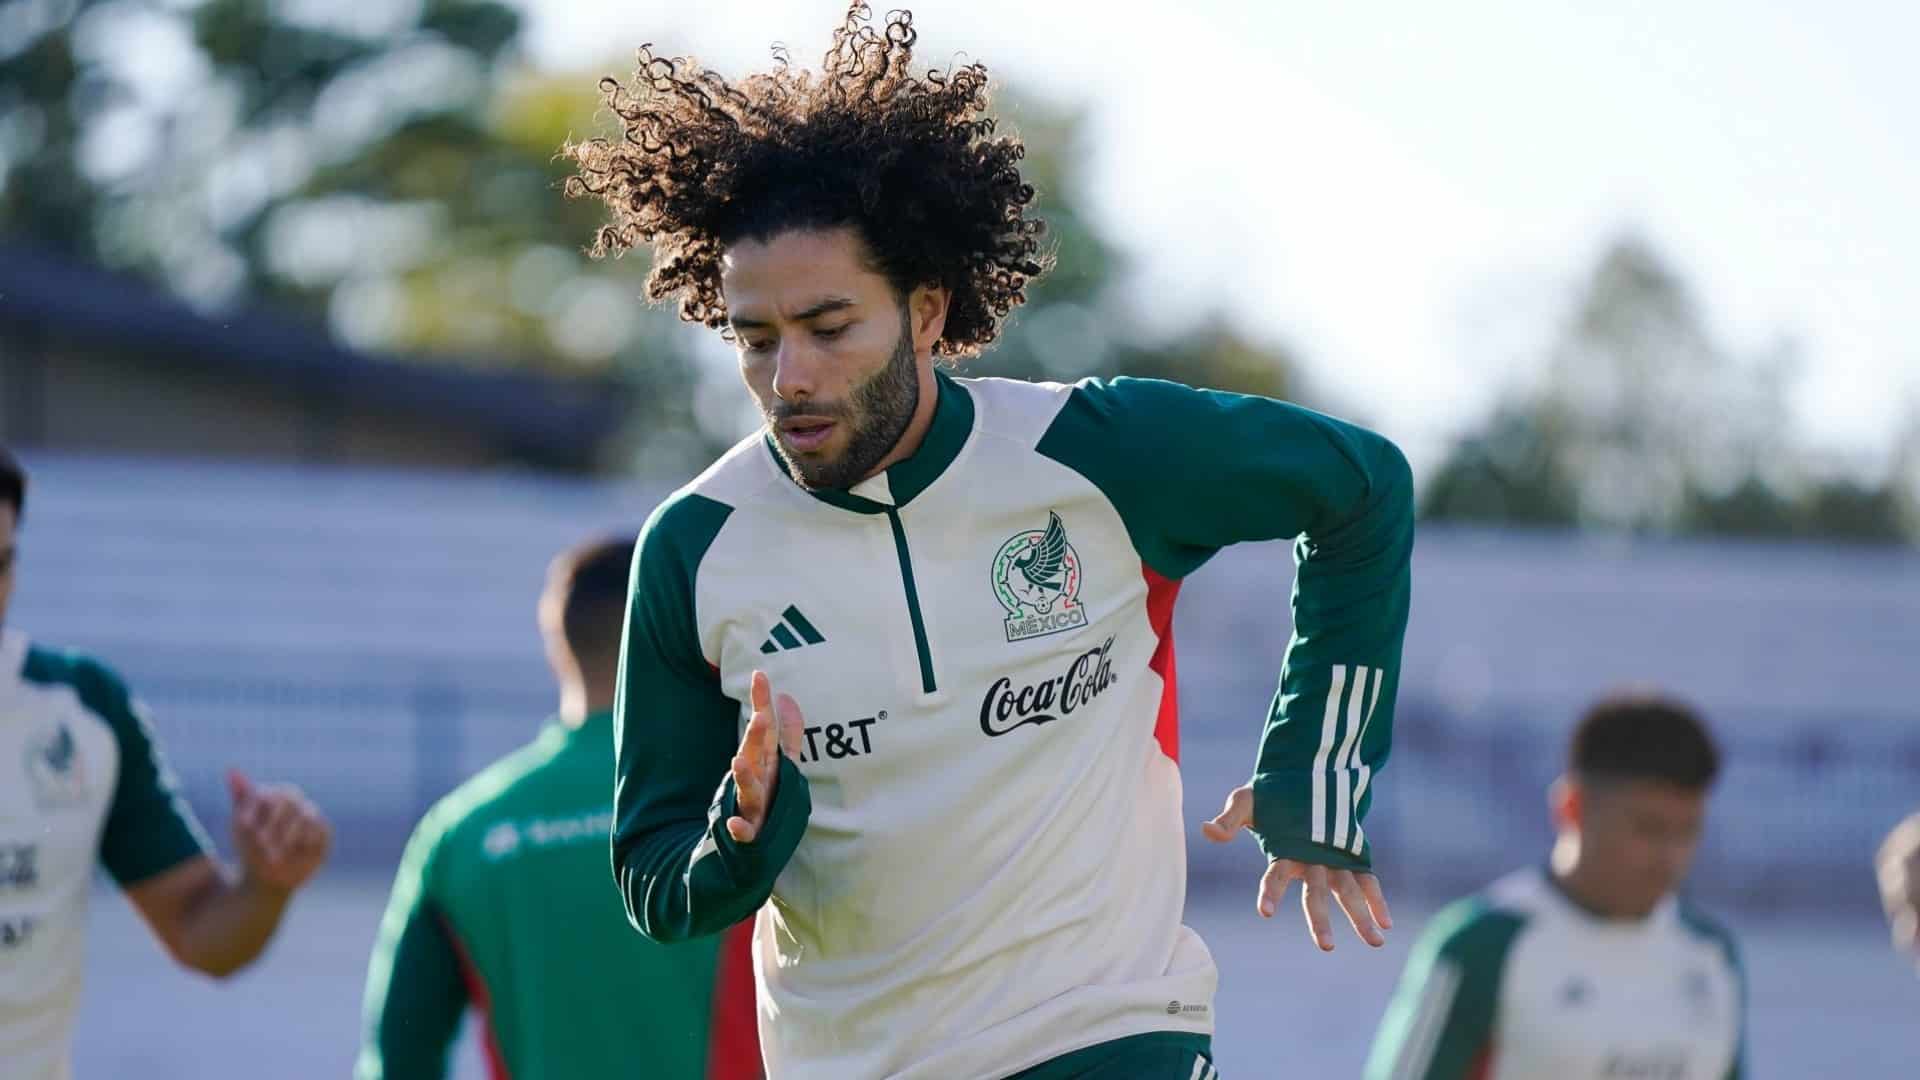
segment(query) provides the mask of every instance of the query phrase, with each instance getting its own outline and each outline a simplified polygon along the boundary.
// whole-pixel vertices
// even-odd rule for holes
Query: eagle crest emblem
[[[1003,543],[992,560],[991,575],[995,595],[1007,613],[1005,624],[1006,636],[1009,643],[1085,626],[1087,615],[1079,597],[1082,584],[1082,570],[1079,556],[1070,543],[1063,523],[1057,512],[1049,511],[1046,528],[1020,532]]]

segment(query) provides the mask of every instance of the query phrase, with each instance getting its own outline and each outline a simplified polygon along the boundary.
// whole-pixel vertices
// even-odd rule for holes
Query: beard
[[[899,338],[885,367],[854,388],[843,403],[811,401],[800,404],[781,404],[764,412],[770,430],[782,420],[795,416],[816,417],[834,420],[848,432],[847,445],[837,458],[810,460],[789,450],[778,436],[772,441],[794,480],[805,489],[846,489],[866,478],[897,445],[916,413],[920,398],[917,361],[912,342],[910,316],[903,306]]]

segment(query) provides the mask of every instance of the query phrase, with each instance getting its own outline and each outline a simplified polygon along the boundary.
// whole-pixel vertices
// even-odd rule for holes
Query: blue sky
[[[1909,51],[1920,35],[1920,6],[1853,2],[1766,4],[1687,0],[1656,4],[1492,3],[1329,5],[1194,0],[1139,8],[1074,0],[923,0],[912,5],[930,65],[964,54],[1023,87],[1090,106],[1097,134],[1091,197],[1114,233],[1141,258],[1141,288],[1166,310],[1223,307],[1251,331],[1298,345],[1314,382],[1428,459],[1507,387],[1524,382],[1570,291],[1609,238],[1629,228],[1648,238],[1692,281],[1722,340],[1755,351],[1787,335],[1801,343],[1805,365],[1793,385],[1796,424],[1823,451],[1871,466],[1920,400],[1920,332],[1905,316],[1920,291],[1920,85]],[[734,74],[762,66],[770,41],[785,41],[801,63],[817,57],[842,6],[835,0],[715,0],[702,4],[527,1],[534,61],[557,69],[623,63],[643,39]]]

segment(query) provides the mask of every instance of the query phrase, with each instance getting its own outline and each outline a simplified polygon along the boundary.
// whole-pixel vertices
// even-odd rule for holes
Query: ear
[[[1581,826],[1584,815],[1584,793],[1578,781],[1567,775],[1561,775],[1548,788],[1548,805],[1550,816],[1556,831],[1577,831]]]
[[[908,296],[907,303],[915,353],[922,357],[930,357],[934,346],[943,333],[951,298],[951,290],[939,285],[923,285],[915,288]]]

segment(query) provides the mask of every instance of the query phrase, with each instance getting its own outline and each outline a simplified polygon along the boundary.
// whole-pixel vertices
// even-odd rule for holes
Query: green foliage
[[[1811,538],[1882,543],[1915,537],[1911,485],[1920,479],[1920,453],[1912,453],[1879,484],[1813,471],[1809,452],[1793,443],[1787,416],[1785,387],[1794,357],[1786,348],[1755,357],[1736,357],[1715,342],[1685,284],[1645,243],[1630,237],[1616,242],[1597,264],[1544,364],[1544,384],[1500,403],[1481,429],[1462,438],[1424,488],[1422,512],[1431,519],[1493,524],[1572,525],[1651,532]]]
[[[0,235],[151,277],[205,308],[264,302],[301,312],[350,345],[428,361],[528,366],[562,374],[614,372],[633,385],[637,406],[621,459],[666,473],[684,473],[741,434],[740,411],[712,407],[721,394],[744,401],[730,371],[704,370],[686,351],[672,312],[639,299],[645,260],[594,261],[582,254],[603,214],[595,202],[562,198],[562,143],[603,133],[597,71],[531,74],[517,63],[518,13],[495,0],[200,0],[32,0],[31,34],[0,44]],[[1085,208],[1087,128],[1079,112],[1004,93],[997,114],[1028,143],[1024,174],[1035,185],[1058,264],[970,373],[1065,379],[1130,372],[1282,397],[1291,389],[1289,354],[1245,337],[1216,315],[1150,334],[1125,292],[1127,260]]]

